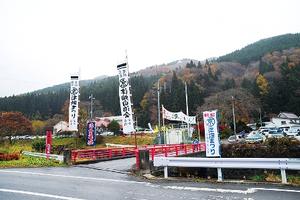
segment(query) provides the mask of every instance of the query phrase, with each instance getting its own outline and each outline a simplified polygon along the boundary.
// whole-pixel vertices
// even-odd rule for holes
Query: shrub
[[[15,160],[19,160],[20,156],[20,154],[19,153],[15,153],[9,154],[0,153],[0,161],[6,161]]]
[[[44,152],[45,150],[46,145],[45,140],[36,140],[32,142],[32,149],[33,149],[38,152]]]

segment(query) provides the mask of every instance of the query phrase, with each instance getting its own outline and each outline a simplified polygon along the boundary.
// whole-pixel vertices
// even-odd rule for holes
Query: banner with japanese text
[[[217,110],[213,110],[211,111],[207,111],[203,112],[203,116],[205,133],[206,152],[206,156],[209,157],[219,157],[220,155],[220,146],[218,128],[217,114]]]
[[[181,111],[179,112],[171,112],[164,108],[164,106],[162,106],[162,114],[163,118],[168,120],[175,121],[181,121],[191,124],[196,124],[196,116],[188,116]]]
[[[47,159],[49,159],[49,154],[51,154],[52,140],[52,130],[46,130],[46,140],[45,151]]]
[[[79,77],[77,76],[71,76],[71,80],[70,95],[69,113],[69,131],[78,131],[78,112],[79,94],[80,96],[79,89]]]
[[[126,62],[117,66],[119,77],[119,91],[120,105],[122,117],[123,129],[123,133],[126,134],[131,133],[135,131],[134,127],[133,114],[132,110],[130,86],[129,81],[129,76],[128,65]]]
[[[86,142],[88,146],[95,146],[96,144],[96,126],[94,121],[91,121],[87,123],[86,136]]]

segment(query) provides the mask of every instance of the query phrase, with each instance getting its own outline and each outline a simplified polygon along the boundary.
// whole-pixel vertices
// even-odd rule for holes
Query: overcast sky
[[[10,0],[0,0],[0,96],[8,96],[27,92],[62,83],[68,82],[71,74],[81,69],[81,79],[89,79],[102,75],[117,75],[116,64],[125,58],[125,50],[127,50],[130,68],[131,72],[153,65],[165,63],[184,58],[190,58],[201,60],[212,57],[217,57],[241,48],[260,39],[287,33],[293,33],[300,32],[300,0],[171,0],[108,0],[104,1],[48,0],[22,0],[18,1]]]

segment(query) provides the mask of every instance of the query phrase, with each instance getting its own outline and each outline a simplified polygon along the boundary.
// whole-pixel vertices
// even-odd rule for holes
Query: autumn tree
[[[120,127],[119,123],[115,120],[112,120],[108,125],[108,130],[112,131],[112,133],[113,131],[115,135],[118,135],[119,133]]]
[[[9,136],[11,142],[11,137],[16,135],[31,134],[32,134],[32,125],[29,119],[26,118],[22,113],[18,112],[2,112],[0,115],[0,137],[7,136]]]
[[[33,131],[36,135],[40,135],[42,134],[44,129],[46,125],[46,122],[45,121],[37,120],[32,120],[32,125]]]
[[[259,74],[256,79],[256,83],[260,91],[261,92],[259,92],[261,96],[263,96],[267,94],[269,90],[269,85],[267,79],[261,74]]]

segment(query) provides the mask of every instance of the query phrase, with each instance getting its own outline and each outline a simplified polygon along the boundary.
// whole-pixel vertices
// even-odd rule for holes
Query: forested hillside
[[[232,117],[231,106],[234,100],[236,107],[236,114],[237,120],[246,123],[258,121],[260,111],[265,119],[282,111],[292,112],[300,116],[300,47],[300,34],[288,34],[262,40],[215,60],[198,61],[189,59],[184,59],[161,65],[147,68],[138,72],[131,74],[131,82],[134,113],[139,125],[146,126],[148,122],[157,123],[157,89],[159,84],[161,102],[168,110],[176,112],[181,111],[186,112],[184,83],[188,84],[189,114],[201,116],[204,110],[217,109],[221,112],[221,122],[230,125]],[[0,98],[0,111],[19,111],[31,119],[38,119],[45,120],[51,118],[56,114],[66,114],[67,110],[69,94],[69,84],[64,84],[60,86],[18,96]],[[120,111],[118,91],[118,77],[110,77],[98,80],[81,81],[80,110],[89,113],[89,97],[92,93],[95,97],[94,108],[94,116],[120,115]]]
[[[289,34],[277,36],[265,39],[259,41],[249,45],[241,49],[220,57],[218,61],[222,62],[223,61],[233,61],[238,62],[244,65],[246,65],[253,61],[259,60],[261,56],[267,53],[275,51],[280,51],[294,47],[300,47],[300,34],[298,33],[296,34]]]

